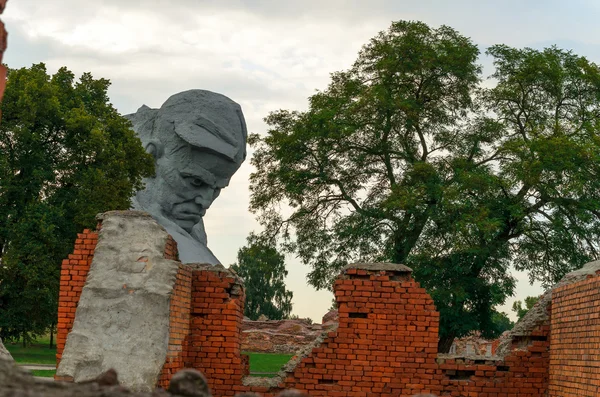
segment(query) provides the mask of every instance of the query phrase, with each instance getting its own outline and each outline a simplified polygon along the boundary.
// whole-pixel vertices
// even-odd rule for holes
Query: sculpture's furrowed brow
[[[186,167],[180,171],[180,175],[184,177],[191,177],[201,179],[205,183],[211,186],[215,187],[217,182],[215,176],[210,172],[198,167],[193,169]]]

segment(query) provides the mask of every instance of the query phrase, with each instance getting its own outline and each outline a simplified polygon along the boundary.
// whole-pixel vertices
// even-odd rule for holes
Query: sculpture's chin
[[[201,220],[201,216],[196,218],[192,219],[191,218],[182,220],[183,219],[177,219],[176,222],[180,227],[186,231],[186,232],[191,233],[194,226],[196,224]]]

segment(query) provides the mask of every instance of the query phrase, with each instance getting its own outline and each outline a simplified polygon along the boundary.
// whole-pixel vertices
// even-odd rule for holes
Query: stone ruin
[[[328,328],[338,323],[338,312],[335,308],[324,315],[321,324],[311,322],[306,319],[294,319],[270,320],[262,315],[257,320],[243,319],[241,330],[241,351],[267,353],[294,354],[310,345]],[[500,342],[506,335],[494,340],[482,338],[478,331],[464,337],[456,338],[449,352],[448,356],[469,357],[473,356],[484,357],[491,357],[496,355],[496,350]]]
[[[8,360],[13,361],[13,359],[10,353],[4,346],[1,339],[0,340],[0,360]]]
[[[281,353],[294,354],[308,345],[312,344],[331,324],[312,324],[303,319],[272,320],[254,321],[248,319],[244,319],[241,326],[241,351],[271,353]]]
[[[65,353],[58,366],[57,375],[61,377],[70,377],[77,381],[93,379],[110,368],[118,368],[124,384],[135,390],[151,390],[156,383],[166,357],[170,328],[170,304],[178,273],[174,243],[169,235],[147,213],[133,212],[108,213],[100,218],[103,238],[95,245],[93,266],[87,275],[85,287],[81,291],[77,307],[77,314],[64,349]],[[91,252],[88,246],[85,250],[75,251],[75,255]],[[75,268],[80,268],[83,264],[78,264]]]
[[[193,368],[205,374],[214,396],[232,396],[243,391],[273,396],[285,389],[297,389],[315,396],[411,396],[417,393],[431,393],[441,396],[595,396],[600,384],[600,361],[593,352],[600,348],[600,262],[595,262],[567,276],[554,288],[546,293],[529,313],[500,342],[495,355],[489,357],[478,355],[464,357],[437,354],[439,316],[430,296],[411,278],[411,269],[404,266],[384,263],[350,265],[341,272],[334,285],[339,323],[324,331],[273,378],[248,377],[248,359],[241,352],[244,299],[243,285],[235,274],[221,267],[186,264],[177,261],[175,244],[151,218],[141,212],[110,212],[100,216],[98,231],[85,230],[77,239],[74,252],[62,264],[57,346],[58,379],[86,381],[113,367],[119,372],[125,386],[148,391],[157,386],[167,388],[174,373],[184,368]],[[97,316],[108,320],[102,327],[86,325]],[[154,271],[165,276],[160,283],[153,277]],[[103,303],[86,302],[92,297],[104,299]],[[99,274],[106,275],[105,286],[100,281]],[[121,277],[131,274],[132,280],[127,282]],[[147,363],[133,364],[145,356]],[[144,368],[145,377],[141,380],[139,368]],[[129,320],[122,318],[121,313],[128,313]],[[157,327],[148,333],[147,326]],[[112,277],[108,269],[116,269]],[[116,310],[115,314],[101,313]]]
[[[333,309],[324,315],[320,324],[314,323],[308,319],[295,319],[271,320],[259,317],[256,321],[244,318],[241,329],[241,351],[271,353],[283,353],[294,354],[299,351],[304,350],[306,346],[310,345],[328,329],[338,323],[339,317],[337,309]]]

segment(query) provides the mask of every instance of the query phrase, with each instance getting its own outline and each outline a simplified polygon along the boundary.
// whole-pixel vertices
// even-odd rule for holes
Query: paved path
[[[50,364],[27,364],[25,365],[18,365],[22,368],[29,371],[34,370],[52,370],[56,369],[56,365]]]
[[[20,365],[18,366],[28,371],[37,370],[52,370],[56,369],[56,365],[50,364],[34,364],[30,365]],[[55,380],[51,377],[44,377],[34,376],[35,379],[41,381],[53,382]]]

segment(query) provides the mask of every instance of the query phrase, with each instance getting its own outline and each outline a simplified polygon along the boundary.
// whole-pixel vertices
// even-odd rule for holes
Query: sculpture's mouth
[[[199,222],[201,218],[205,215],[206,209],[202,206],[195,203],[185,202],[187,203],[175,204],[173,207],[173,214],[177,220],[190,221]]]
[[[181,216],[180,217],[184,218],[203,217],[201,216],[205,215],[206,211],[205,209],[200,209],[202,210],[194,211],[181,211],[177,213]]]

